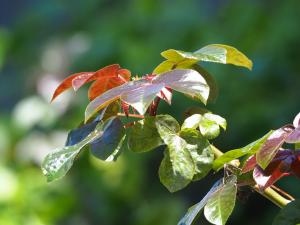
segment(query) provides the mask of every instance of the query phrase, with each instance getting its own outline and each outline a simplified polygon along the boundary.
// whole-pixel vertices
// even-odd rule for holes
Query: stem
[[[285,198],[277,192],[279,188],[275,187],[277,186],[272,185],[273,188],[269,187],[264,190],[263,191],[259,189],[258,185],[253,185],[255,186],[251,186],[254,190],[272,202],[279,207],[282,208],[292,201],[294,198],[288,194],[286,192],[285,195],[288,196],[291,200]],[[215,158],[218,158],[224,154],[224,153],[214,146],[212,145],[211,144],[213,152],[215,156]],[[236,166],[234,162],[232,166]],[[275,189],[277,190],[274,190]]]
[[[116,115],[120,116],[127,117],[127,116],[133,118],[137,118],[144,119],[144,116],[143,115],[135,114],[130,114],[126,115],[125,113],[119,113]]]

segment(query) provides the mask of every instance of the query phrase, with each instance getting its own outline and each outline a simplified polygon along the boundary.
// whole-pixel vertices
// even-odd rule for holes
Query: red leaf
[[[63,92],[70,88],[71,87],[72,87],[73,78],[74,80],[76,77],[85,76],[90,76],[88,75],[95,73],[93,72],[80,72],[82,73],[78,73],[71,75],[63,80],[61,83],[56,89],[52,97],[51,101],[52,101],[59,95]]]
[[[274,157],[279,150],[279,149],[285,141],[292,131],[293,133],[294,127],[290,125],[288,125],[274,131],[268,138],[261,148],[256,154],[256,158],[257,162],[263,169],[267,167]]]
[[[256,157],[257,156],[253,155],[249,157],[244,165],[242,169],[242,173],[246,173],[252,170],[256,167],[257,163],[256,161]]]
[[[294,163],[293,161],[291,168],[292,166],[292,171],[294,175],[298,177],[300,180],[300,153],[299,150],[295,156],[295,158]]]
[[[95,72],[87,72],[77,73],[70,76],[64,80],[62,82],[55,91],[51,101],[52,101],[59,95],[66,90],[73,86],[74,90],[76,91],[83,85],[89,82],[96,80],[91,87],[89,91],[89,96],[90,100],[94,99],[94,98],[108,90],[112,88],[123,84],[129,81],[131,75],[129,71],[125,69],[121,69],[118,64],[114,64],[105,67]]]
[[[121,101],[121,107],[126,116],[128,117],[129,113],[129,106],[130,108],[129,104],[125,103],[126,102]]]
[[[172,96],[172,92],[171,88],[166,87],[162,89],[157,95],[157,96],[165,101],[170,105],[171,105]]]

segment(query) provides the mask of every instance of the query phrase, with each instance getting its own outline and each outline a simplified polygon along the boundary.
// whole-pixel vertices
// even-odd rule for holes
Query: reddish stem
[[[116,115],[126,117],[137,118],[144,119],[144,116],[143,115],[135,114],[130,114],[126,115],[125,113],[119,113]]]

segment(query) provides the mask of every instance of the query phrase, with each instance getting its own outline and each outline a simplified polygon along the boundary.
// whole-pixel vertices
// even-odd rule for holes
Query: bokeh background
[[[194,183],[178,193],[170,194],[159,182],[157,172],[163,151],[155,151],[143,154],[134,154],[127,151],[114,163],[109,164],[96,160],[86,151],[75,164],[69,174],[61,180],[48,185],[40,170],[40,165],[44,156],[53,149],[63,146],[68,132],[82,121],[85,107],[88,102],[85,88],[77,93],[69,92],[59,97],[55,103],[49,104],[50,95],[60,80],[72,73],[82,71],[94,71],[106,65],[117,63],[139,75],[149,73],[162,59],[158,53],[169,48],[193,51],[213,42],[233,45],[248,55],[254,62],[253,72],[229,65],[202,63],[216,78],[220,87],[220,96],[215,104],[207,106],[210,110],[227,118],[229,128],[214,143],[224,151],[243,146],[263,135],[269,130],[290,122],[300,110],[299,90],[300,86],[300,31],[299,27],[300,1],[218,0],[211,1],[139,0],[106,1],[92,0],[81,1],[43,0],[1,0],[0,5],[0,225],[174,225],[190,206],[200,200],[218,176],[213,174],[207,179]],[[268,225],[279,210],[276,206],[256,194],[252,194],[246,204],[240,201],[227,224]],[[172,109],[164,104],[159,111],[173,113],[181,121],[184,108],[199,104],[185,99],[180,95],[175,95]],[[286,178],[278,184],[296,197],[300,197],[299,188],[300,181],[293,178]],[[203,220],[199,219],[199,224],[208,224]]]

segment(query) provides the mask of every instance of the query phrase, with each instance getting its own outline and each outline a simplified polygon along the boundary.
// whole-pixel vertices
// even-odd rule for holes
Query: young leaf
[[[217,44],[212,44],[204,47],[198,50],[194,53],[198,60],[205,61],[220,63],[225,64],[231,64],[248,68],[250,71],[252,68],[252,61],[249,59],[242,53],[235,48],[227,45]]]
[[[156,148],[164,143],[158,133],[155,123],[155,117],[145,117],[145,119],[143,120],[137,121],[134,126],[131,127],[128,134],[128,148],[134,152],[146,152]]]
[[[271,131],[269,132],[261,138],[253,142],[242,148],[228,151],[214,161],[213,165],[213,169],[217,171],[225,165],[223,164],[225,164],[233,160],[243,156],[249,154],[249,155],[254,154],[260,149],[263,144],[267,139],[273,132],[274,131]]]
[[[189,152],[186,147],[186,143],[183,139],[176,135],[169,135],[168,139],[169,143],[168,148],[164,152],[164,157],[160,165],[159,170],[159,177],[162,184],[171,192],[175,192],[184,188],[190,183],[193,178],[195,171],[193,160]]]
[[[131,75],[129,71],[125,69],[121,69],[118,64],[114,64],[105,67],[95,72],[83,72],[74,74],[63,80],[61,84],[57,88],[54,93],[51,102],[59,95],[66,90],[73,87],[76,92],[83,84],[96,80],[97,80],[91,87],[89,90],[89,96],[90,100],[94,99],[94,98],[108,90],[112,88],[120,85],[129,81]]]
[[[202,135],[208,139],[213,139],[217,137],[219,135],[220,131],[219,125],[215,122],[207,118],[203,117],[202,118],[199,124],[199,128]]]
[[[227,124],[226,120],[220,116],[215,114],[210,113],[206,113],[203,115],[204,117],[205,118],[216,123],[217,124],[225,130],[226,130]]]
[[[182,131],[184,129],[194,129],[198,128],[200,122],[202,118],[202,115],[198,114],[194,114],[189,117],[185,119],[181,127]]]
[[[300,201],[299,199],[295,199],[297,200],[291,202],[281,209],[279,213],[275,218],[272,224],[273,225],[293,225],[300,224]]]
[[[257,163],[261,166],[262,169],[265,169],[274,157],[283,143],[284,143],[288,136],[293,132],[294,128],[288,125],[274,131],[268,138],[259,150],[257,151],[256,156]]]
[[[169,115],[157,115],[155,118],[155,124],[158,132],[161,138],[164,140],[165,144],[173,144],[167,139],[171,136],[169,135],[175,135],[180,130],[180,126],[176,119]]]
[[[98,124],[93,132],[88,135],[88,136],[78,143],[72,146],[67,146],[61,149],[55,151],[47,155],[42,164],[42,170],[43,174],[47,177],[47,181],[50,182],[54,180],[58,179],[64,176],[72,166],[75,158],[79,153],[82,148],[93,141],[102,136],[103,131],[103,127],[111,120],[106,121],[108,122]]]
[[[219,180],[218,180],[204,197],[200,202],[196,204],[189,208],[187,212],[177,225],[192,225],[195,221],[199,214],[202,210],[211,196],[223,185],[223,180],[221,179]]]
[[[122,123],[118,117],[115,117],[115,118],[111,120],[107,123],[103,129],[103,133],[101,137],[97,139],[90,143],[91,147],[91,153],[96,157],[102,160],[109,161],[115,161],[120,152],[123,142],[125,138],[125,128],[124,128]]]
[[[192,129],[185,129],[181,131],[180,132],[180,137],[184,139],[187,143],[186,147],[189,151],[192,157],[195,167],[195,174],[193,178],[194,181],[199,180],[206,176],[211,169],[214,158],[214,155],[210,146],[210,143],[201,135],[199,131]]]
[[[150,79],[146,77],[138,80],[132,81],[118,87],[109,90],[93,100],[94,101],[90,102],[86,109],[85,116],[85,122],[91,117],[98,111],[111,103],[116,100],[119,99],[132,106],[142,114],[144,114],[146,110],[152,101],[156,96],[160,94],[164,87],[168,87],[183,93],[200,100],[204,103],[206,103],[208,96],[209,92],[209,88],[206,83],[203,77],[197,72],[193,70],[175,70],[159,75],[160,76],[155,76]]]
[[[236,182],[236,178],[234,175],[231,179],[215,192],[211,195],[204,208],[204,214],[207,220],[211,223],[217,225],[225,225],[225,224],[232,212],[234,208],[236,197],[237,189]]]

